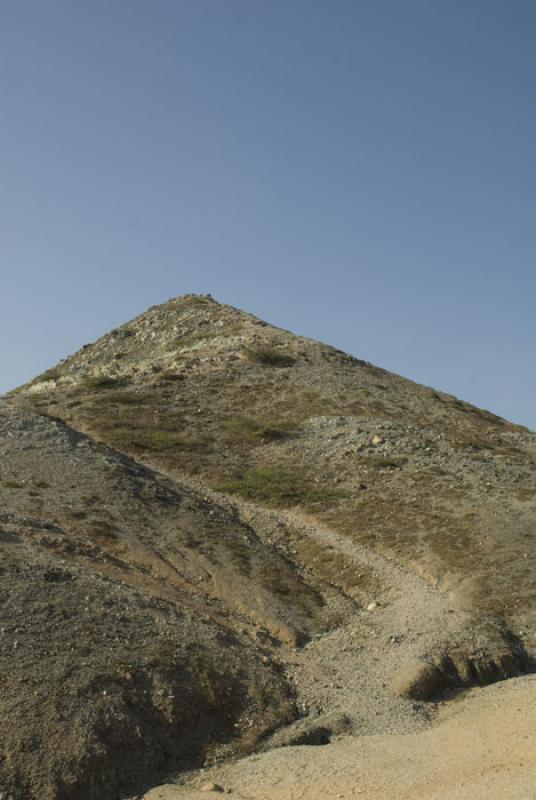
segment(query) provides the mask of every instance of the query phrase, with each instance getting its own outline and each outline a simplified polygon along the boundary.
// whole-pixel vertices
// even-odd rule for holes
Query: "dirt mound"
[[[0,787],[19,800],[41,797],[65,799],[117,798],[170,772],[197,764],[221,751],[246,752],[264,735],[296,715],[292,690],[269,648],[306,638],[323,628],[323,597],[300,576],[288,561],[261,543],[252,529],[213,502],[160,476],[57,422],[3,405],[0,409],[1,507],[0,517],[1,589],[0,707],[3,723],[0,733]]]
[[[152,600],[118,582],[85,569],[59,568],[56,560],[36,554],[30,561],[27,550],[23,560],[2,558],[2,639],[11,643],[0,650],[0,680],[2,728],[0,732],[0,787],[16,798],[48,798],[56,800],[84,800],[122,797],[184,768],[201,765],[208,754],[219,746],[232,743],[240,750],[240,726],[250,724],[257,734],[292,716],[292,697],[279,676],[259,661],[247,641],[241,641],[223,627],[167,602]]]

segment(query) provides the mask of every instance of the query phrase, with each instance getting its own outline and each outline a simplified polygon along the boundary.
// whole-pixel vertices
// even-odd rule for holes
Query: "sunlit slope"
[[[532,575],[536,510],[536,450],[534,434],[450,396],[392,374],[318,342],[273,327],[247,313],[204,297],[189,295],[158,306],[93,343],[19,391],[19,401],[63,419],[143,461],[175,475],[189,474],[209,486],[262,505],[296,507],[359,541],[402,560],[433,581],[443,582],[459,603],[531,621],[536,598]],[[320,556],[305,541],[298,555],[305,563]],[[329,566],[329,552],[320,558],[331,578],[341,572],[338,565]],[[358,589],[359,577],[345,574],[346,583],[354,579]]]

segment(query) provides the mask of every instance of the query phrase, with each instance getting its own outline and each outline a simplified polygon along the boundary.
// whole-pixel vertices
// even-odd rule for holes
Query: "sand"
[[[202,800],[217,794],[200,788],[213,781],[238,800],[327,800],[331,798],[359,798],[363,800],[525,800],[536,799],[536,675],[503,682],[484,689],[474,689],[461,698],[446,704],[439,713],[437,722],[430,730],[404,735],[380,735],[342,738],[324,746],[289,747],[249,757],[232,764],[198,773],[184,786],[163,785],[145,795],[145,800]]]

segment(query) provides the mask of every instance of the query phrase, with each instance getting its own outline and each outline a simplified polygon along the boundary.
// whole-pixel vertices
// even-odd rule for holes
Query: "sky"
[[[73,0],[0,0],[0,393],[15,387],[149,306],[188,292],[206,293],[285,328],[330,343],[364,359],[536,429],[536,202],[536,3],[532,0]]]

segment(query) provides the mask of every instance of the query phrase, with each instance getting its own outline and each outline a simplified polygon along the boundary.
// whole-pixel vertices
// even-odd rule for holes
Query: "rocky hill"
[[[169,775],[225,755],[296,742],[321,742],[342,734],[414,731],[429,725],[439,699],[458,689],[532,671],[536,649],[536,593],[533,580],[536,531],[536,435],[453,397],[412,382],[322,344],[273,327],[251,315],[198,295],[169,300],[101,338],[13,393],[1,406],[1,464],[2,632],[10,646],[0,651],[3,719],[25,721],[5,726],[0,734],[0,783],[17,798],[121,798]]]
[[[184,765],[200,764],[222,745],[251,748],[257,739],[294,715],[294,693],[264,647],[272,638],[293,644],[324,628],[323,596],[303,581],[289,562],[259,541],[254,531],[207,498],[178,485],[51,419],[1,406],[0,415],[1,510],[0,515],[1,588],[0,704],[2,711],[0,779],[17,798],[56,798],[117,797]]]

